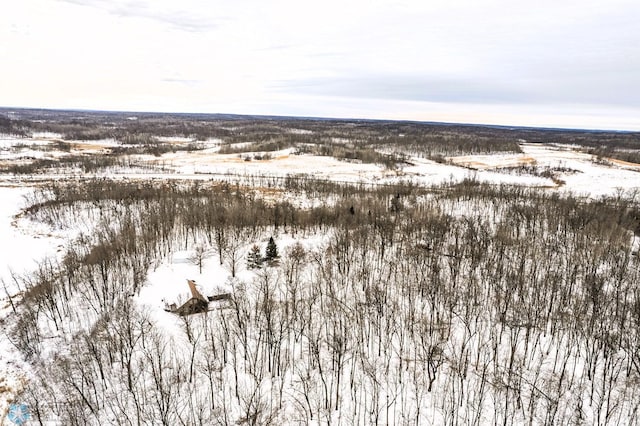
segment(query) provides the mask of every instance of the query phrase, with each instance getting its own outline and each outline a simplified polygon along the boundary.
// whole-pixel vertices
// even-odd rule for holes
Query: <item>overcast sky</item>
[[[0,10],[0,106],[186,112],[237,113],[358,118],[379,118],[496,124],[640,130],[640,0],[545,0],[529,1],[507,0],[324,0],[316,3],[297,0],[18,0],[4,2]]]

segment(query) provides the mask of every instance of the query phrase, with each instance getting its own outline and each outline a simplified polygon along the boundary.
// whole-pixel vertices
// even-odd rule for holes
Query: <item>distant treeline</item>
[[[159,137],[177,137],[190,139],[189,150],[202,148],[201,142],[213,140],[220,144],[220,153],[270,152],[295,147],[296,152],[332,156],[339,159],[376,163],[392,168],[405,162],[406,155],[417,155],[443,162],[448,156],[502,152],[521,152],[519,144],[524,141],[531,143],[552,143],[584,146],[596,155],[636,162],[640,161],[640,132],[627,132],[564,130],[411,122],[360,120],[304,119],[299,118],[185,114],[129,113],[17,110],[10,117],[0,114],[0,133],[27,136],[34,132],[52,132],[60,135],[63,140],[89,140],[114,139],[127,147],[120,148],[119,153],[150,153],[158,156],[175,149],[176,145],[160,141]]]

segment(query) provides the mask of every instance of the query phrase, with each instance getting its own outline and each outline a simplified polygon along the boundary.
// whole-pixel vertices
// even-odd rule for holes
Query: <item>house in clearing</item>
[[[184,316],[204,312],[208,310],[209,302],[214,301],[227,300],[231,298],[231,293],[225,293],[207,297],[203,296],[196,287],[196,281],[188,279],[187,282],[192,295],[193,296],[180,306],[178,308],[175,303],[165,306],[165,311],[177,314],[177,315]]]
[[[180,306],[176,308],[176,303],[172,304],[165,308],[166,311],[174,313],[182,316],[189,315],[206,311],[208,308],[208,299],[203,296],[197,289],[194,280],[187,280],[187,282],[191,291],[192,297]]]

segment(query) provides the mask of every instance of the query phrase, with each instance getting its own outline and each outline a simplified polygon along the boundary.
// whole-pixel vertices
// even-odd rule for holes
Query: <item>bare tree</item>
[[[197,265],[199,269],[199,272],[201,275],[203,266],[205,260],[210,254],[210,249],[206,245],[202,244],[197,244],[194,248],[191,255],[189,256],[188,260],[195,265]]]

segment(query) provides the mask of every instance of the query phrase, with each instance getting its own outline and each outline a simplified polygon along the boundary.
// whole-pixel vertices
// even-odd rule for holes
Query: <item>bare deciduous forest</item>
[[[76,185],[53,184],[38,193],[29,214],[44,222],[72,224],[87,213],[97,223],[94,233],[79,240],[59,264],[45,263],[27,283],[12,338],[36,368],[38,377],[25,392],[43,420],[53,414],[67,424],[100,423],[100,417],[124,424],[267,424],[329,422],[368,424],[482,423],[486,422],[566,424],[591,418],[601,424],[637,423],[640,369],[640,263],[631,246],[631,236],[640,230],[640,210],[624,199],[585,204],[576,199],[552,197],[533,191],[485,187],[471,181],[437,194],[399,186],[392,191],[346,191],[335,202],[304,210],[288,204],[267,204],[232,187],[176,185],[172,187],[91,181]],[[281,231],[301,240],[320,233],[328,236],[325,243],[310,250],[294,245],[283,253],[279,262],[261,269],[252,282],[235,282],[232,302],[226,307],[183,319],[183,335],[169,338],[129,301],[144,283],[146,269],[181,245],[213,245],[220,234],[227,249],[240,239],[244,246]],[[53,354],[42,354],[51,335],[65,336]],[[234,262],[229,251],[223,249],[223,260]],[[40,365],[43,355],[55,362]]]
[[[36,423],[150,425],[319,424],[434,425],[535,424],[558,425],[640,425],[640,201],[636,192],[592,200],[542,189],[481,183],[472,179],[438,186],[349,184],[297,176],[283,179],[256,177],[243,181],[134,180],[90,177],[47,181],[30,194],[24,214],[53,228],[83,229],[58,259],[44,259],[32,274],[18,278],[21,294],[14,304],[8,336],[33,368],[22,395]],[[72,119],[36,122],[28,118],[0,122],[4,132],[51,131],[72,139],[130,136],[142,144],[152,144],[156,136],[220,137],[223,149],[252,152],[292,146],[352,160],[381,163],[405,161],[409,152],[430,157],[455,153],[516,151],[523,133],[530,142],[543,137],[610,153],[638,146],[638,135],[609,133],[596,145],[597,133],[425,125],[409,123],[341,123],[299,120],[294,127],[314,133],[283,133],[281,121],[229,119],[211,126],[194,121],[148,117],[140,122],[76,122]],[[231,297],[204,313],[177,317],[177,327],[169,330],[136,302],[149,273],[179,250],[192,251],[195,270],[205,262],[220,262],[230,273]],[[237,270],[251,269],[251,280],[236,277]],[[264,260],[259,250],[272,237]],[[288,194],[287,200],[267,195],[274,193]]]

